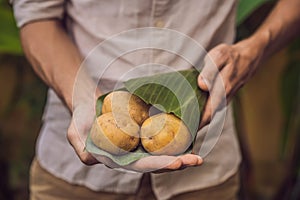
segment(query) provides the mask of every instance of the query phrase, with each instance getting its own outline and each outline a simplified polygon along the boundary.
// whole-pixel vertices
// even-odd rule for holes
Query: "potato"
[[[140,140],[139,137],[139,132],[140,128],[139,125],[125,115],[120,113],[116,114],[110,113],[105,113],[97,118],[94,123],[91,130],[91,139],[95,145],[101,149],[113,154],[117,155],[121,155],[125,154],[134,149],[138,146]]]
[[[102,113],[114,112],[117,113],[123,113],[127,115],[128,115],[129,112],[130,119],[131,118],[140,125],[149,117],[149,108],[150,106],[146,104],[143,100],[136,96],[125,91],[114,91],[105,97],[103,103],[102,109]]]
[[[188,129],[182,121],[174,115],[170,114],[163,113],[161,114],[155,115],[151,117],[144,121],[141,128],[141,142],[145,150],[154,155],[177,155],[181,153],[185,152],[190,145],[192,141],[192,137]]]

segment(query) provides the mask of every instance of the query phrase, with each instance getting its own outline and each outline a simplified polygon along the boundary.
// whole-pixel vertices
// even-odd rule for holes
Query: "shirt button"
[[[157,20],[155,23],[155,27],[162,28],[163,28],[165,24],[164,23],[162,20]]]

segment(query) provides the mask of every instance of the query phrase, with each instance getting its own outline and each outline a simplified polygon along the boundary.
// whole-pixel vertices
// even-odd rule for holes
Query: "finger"
[[[182,162],[178,157],[172,156],[147,156],[149,157],[142,158],[126,166],[123,167],[126,169],[144,173],[149,172],[151,172],[164,169],[172,169],[172,170],[180,168],[182,164]]]
[[[223,78],[222,74],[224,70],[223,68],[222,72],[217,75],[211,89],[210,88],[209,96],[208,98],[201,117],[201,123],[200,121],[199,129],[203,128],[206,125],[211,122],[212,119],[218,110],[223,110],[227,105],[227,99],[226,84],[228,87],[228,80]]]
[[[237,67],[234,66],[238,65],[233,61],[232,62],[226,65],[221,72],[221,77],[223,78],[224,82],[227,100],[227,104],[230,102],[236,92],[245,84],[248,74],[243,72],[244,71],[239,71]]]
[[[204,75],[199,74],[198,79],[197,78],[198,85],[200,88],[201,89],[204,91],[208,92],[209,91],[208,87],[209,89],[208,83],[204,77],[202,76]]]
[[[201,114],[201,119],[200,124],[198,129],[200,130],[202,128],[208,124],[211,120],[211,102],[210,98],[211,99],[209,95],[206,102],[206,103],[203,110]]]
[[[199,156],[194,154],[187,154],[183,155],[179,157],[182,161],[182,165],[185,166],[197,166],[202,164],[203,163],[203,159]]]
[[[182,167],[183,163],[182,159],[179,157],[177,157],[175,161],[174,159],[174,162],[171,163],[165,167],[165,169],[174,170],[176,170]]]
[[[226,94],[226,98],[227,102],[231,99],[231,95],[229,94],[231,94],[235,84],[234,81],[235,83],[235,73],[233,68],[229,65],[227,65],[221,72],[221,76],[224,82],[225,90]]]
[[[187,155],[178,156],[174,162],[173,162],[168,165],[164,167],[164,170],[176,170],[186,168],[186,166],[194,166],[201,165],[203,162],[202,158],[197,155],[191,154],[185,154]]]
[[[78,154],[78,155],[80,159],[84,164],[89,165],[94,165],[100,163],[97,159],[96,159],[89,153],[85,151],[81,152]]]
[[[120,168],[121,166],[114,162],[109,158],[105,156],[97,154],[91,153],[91,154],[98,162],[99,164],[99,162],[105,165],[106,167],[114,169],[116,168]]]
[[[204,66],[198,78],[198,84],[201,89],[205,91],[209,91],[213,83],[216,76],[226,63],[228,58],[228,46],[224,44],[221,44],[210,51],[204,59]]]
[[[75,127],[73,122],[71,122],[71,124],[68,130],[67,137],[68,140],[74,149],[76,153],[82,162],[88,165],[92,165],[98,163],[99,163],[91,154],[85,151],[85,144],[79,134],[76,128]]]
[[[177,157],[177,158],[174,162],[162,169],[159,169],[152,172],[153,173],[158,173],[156,174],[162,173],[169,172],[177,170],[182,170],[188,167],[192,167],[201,165],[203,163],[203,159],[197,155],[191,154],[188,154]]]

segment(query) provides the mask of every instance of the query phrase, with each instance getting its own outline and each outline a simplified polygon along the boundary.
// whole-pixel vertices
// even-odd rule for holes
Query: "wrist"
[[[264,60],[266,56],[268,47],[270,40],[271,37],[269,32],[267,31],[263,32],[262,30],[260,33],[255,34],[250,37],[243,40],[239,42],[234,45],[241,54],[245,57],[246,57],[254,63],[258,64]]]
[[[248,48],[252,50],[258,58],[259,62],[263,61],[268,53],[268,47],[271,41],[271,32],[268,30],[261,30],[257,32],[250,37],[245,40],[245,41],[248,46]]]

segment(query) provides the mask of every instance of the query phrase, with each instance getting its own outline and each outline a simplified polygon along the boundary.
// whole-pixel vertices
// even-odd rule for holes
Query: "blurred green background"
[[[250,82],[242,89],[234,100],[236,123],[243,156],[240,198],[245,199],[300,199],[300,60],[300,42],[299,38],[265,62]],[[41,118],[46,96],[46,87],[34,73],[22,53],[21,47],[11,9],[6,0],[0,0],[0,143],[1,147],[0,158],[0,199],[28,199],[28,180],[30,164],[34,154],[36,137],[41,126]],[[240,0],[237,15],[237,41],[242,39],[253,33],[274,5],[275,1],[257,0]]]

